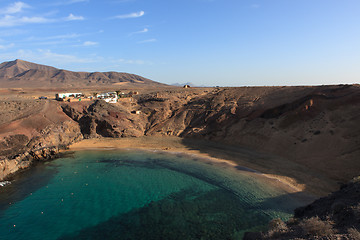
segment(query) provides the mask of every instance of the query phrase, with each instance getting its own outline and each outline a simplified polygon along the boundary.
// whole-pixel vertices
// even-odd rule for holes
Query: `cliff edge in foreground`
[[[319,199],[307,206],[296,209],[294,217],[285,223],[278,219],[272,221],[269,225],[269,231],[264,233],[247,233],[244,238],[244,240],[267,240],[306,239],[324,239],[328,240],[337,239],[356,240],[360,239],[360,176],[347,184],[342,186],[341,189],[327,196]]]

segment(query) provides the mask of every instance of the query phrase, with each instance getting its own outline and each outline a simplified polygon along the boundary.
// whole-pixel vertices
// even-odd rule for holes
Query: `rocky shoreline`
[[[43,130],[41,136],[37,136],[32,138],[27,145],[21,148],[20,151],[15,149],[11,151],[9,151],[7,156],[3,156],[0,160],[0,169],[3,169],[0,172],[0,181],[9,179],[10,177],[18,171],[31,167],[35,163],[41,161],[45,161],[50,160],[55,158],[59,155],[60,151],[65,149],[71,144],[82,139],[82,136],[77,125],[73,124],[73,122],[65,122],[59,126],[55,126],[49,127]]]

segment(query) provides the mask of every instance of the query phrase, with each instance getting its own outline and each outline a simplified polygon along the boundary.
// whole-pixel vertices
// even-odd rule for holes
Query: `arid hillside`
[[[321,196],[337,189],[342,184],[357,176],[360,171],[360,110],[360,87],[356,85],[341,85],[337,86],[301,87],[254,87],[232,88],[174,88],[148,92],[122,99],[117,104],[109,104],[102,101],[73,102],[68,103],[51,100],[31,100],[5,101],[1,102],[2,108],[0,131],[1,142],[0,151],[4,159],[12,159],[17,156],[19,164],[24,156],[20,155],[34,147],[34,139],[42,139],[40,148],[63,145],[82,138],[160,136],[178,136],[183,138],[183,143],[190,148],[197,148],[215,157],[220,152],[240,165],[258,170],[267,174],[286,177],[295,185],[312,193]],[[269,157],[257,157],[249,158],[239,156],[239,149],[258,152]],[[212,143],[212,150],[195,146],[191,138]],[[44,140],[46,135],[51,137],[52,141]],[[59,134],[71,130],[72,134]],[[64,124],[68,124],[68,130]]]
[[[163,87],[167,85],[159,83],[134,74],[115,72],[74,72],[43,65],[33,63],[17,59],[17,60],[6,62],[0,64],[0,88],[66,88],[89,87],[113,86],[152,87]]]

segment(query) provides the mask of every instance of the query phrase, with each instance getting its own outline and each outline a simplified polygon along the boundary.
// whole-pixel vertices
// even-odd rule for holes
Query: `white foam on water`
[[[0,187],[3,187],[9,184],[11,184],[11,182],[9,181],[4,181],[0,182]]]

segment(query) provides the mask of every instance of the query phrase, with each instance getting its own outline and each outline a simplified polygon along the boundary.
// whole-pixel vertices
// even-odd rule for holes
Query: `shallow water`
[[[305,204],[294,194],[288,194],[268,183],[264,178],[253,173],[238,170],[228,165],[215,163],[208,160],[179,154],[171,154],[160,152],[114,150],[112,151],[84,151],[37,166],[5,187],[0,187],[0,239],[18,239],[202,239],[241,239],[244,232],[264,229],[270,219],[280,217],[284,219],[289,217],[295,207]]]

